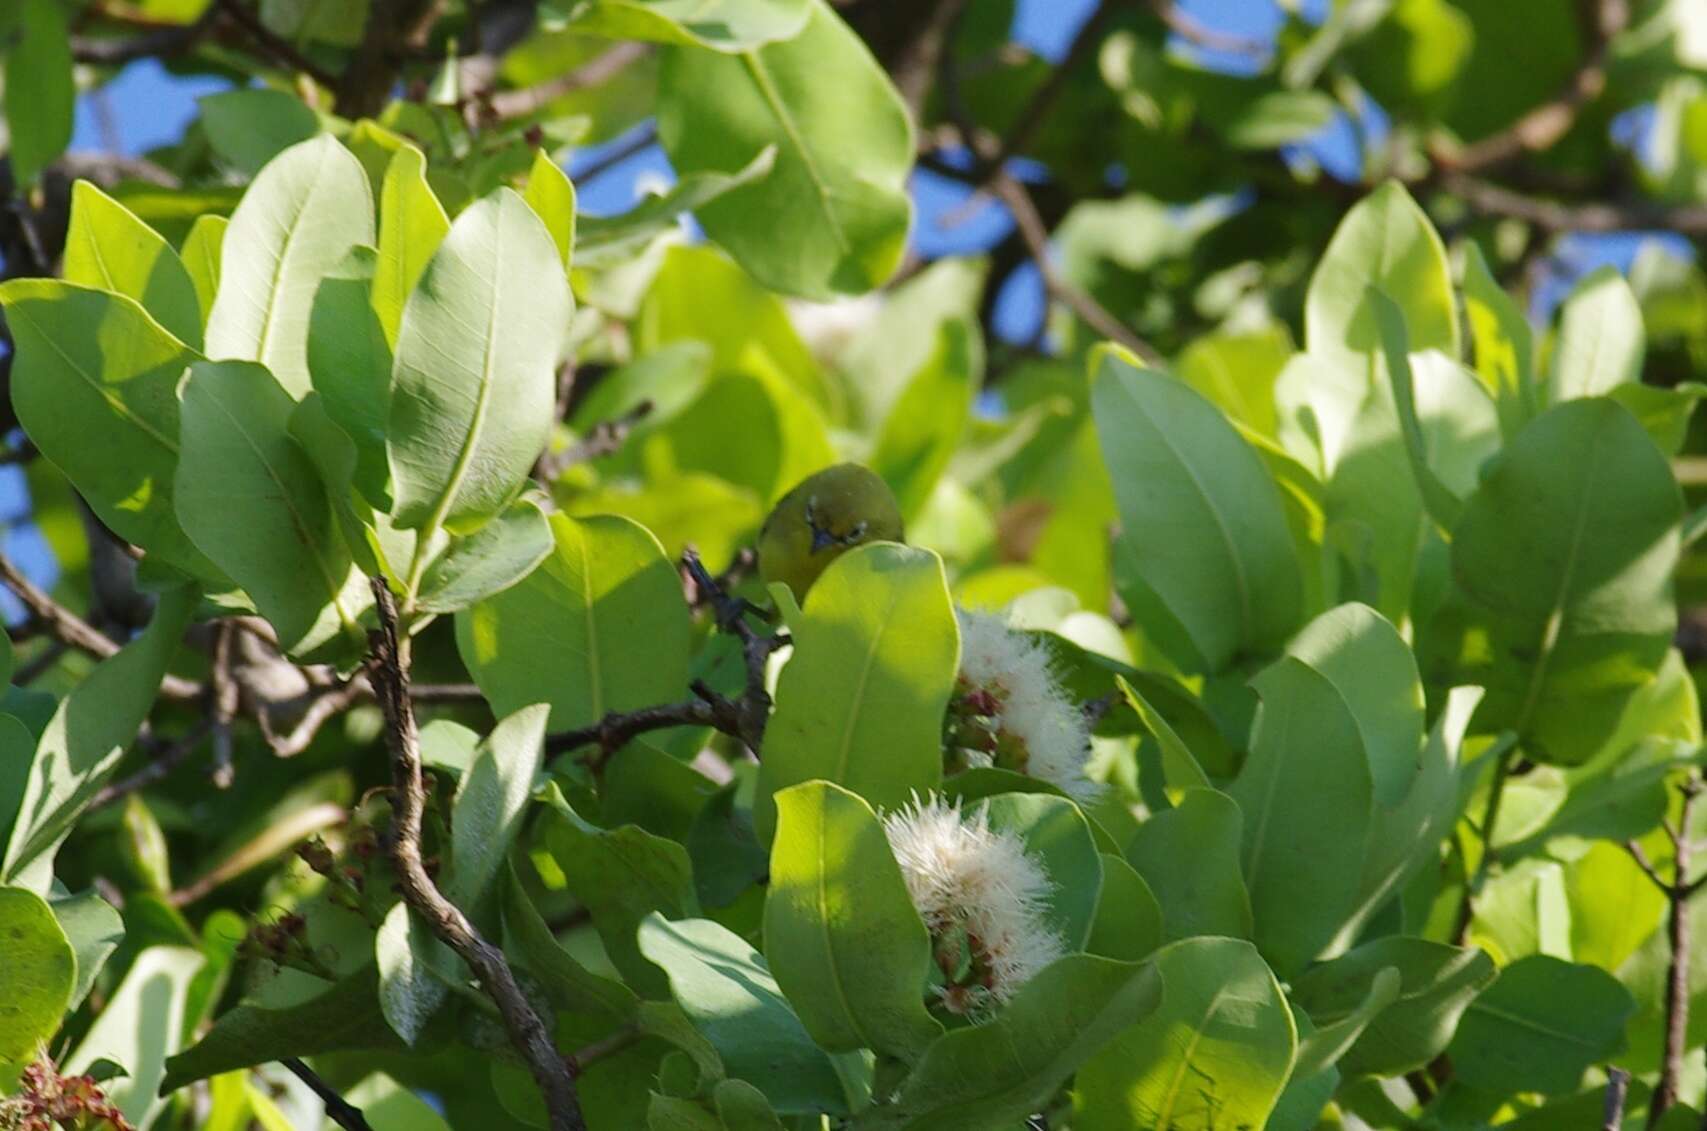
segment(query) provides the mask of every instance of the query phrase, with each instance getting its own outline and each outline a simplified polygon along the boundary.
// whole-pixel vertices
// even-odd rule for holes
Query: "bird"
[[[758,540],[758,563],[760,576],[767,586],[778,581],[787,585],[797,601],[804,602],[809,589],[832,561],[851,548],[874,541],[903,541],[904,531],[898,504],[886,482],[869,468],[849,462],[822,469],[799,482],[778,501],[761,528]]]

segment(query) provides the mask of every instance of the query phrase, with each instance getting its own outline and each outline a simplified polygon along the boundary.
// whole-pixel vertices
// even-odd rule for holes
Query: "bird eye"
[[[864,538],[868,528],[868,524],[864,521],[860,521],[850,529],[848,537],[849,541],[856,541]]]

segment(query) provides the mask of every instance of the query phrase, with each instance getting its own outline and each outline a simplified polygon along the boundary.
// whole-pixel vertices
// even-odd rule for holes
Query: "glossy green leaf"
[[[381,189],[378,240],[378,257],[375,264],[372,303],[388,345],[395,345],[406,302],[429,262],[450,229],[450,220],[426,180],[424,155],[412,145],[404,144],[395,151],[385,171]]]
[[[585,821],[552,786],[546,792],[556,818],[546,828],[546,843],[572,894],[588,909],[612,962],[630,985],[650,998],[662,995],[664,979],[646,960],[635,941],[636,926],[654,912],[682,918],[697,913],[691,863],[683,846],[630,825],[604,830]]]
[[[215,214],[205,214],[196,218],[182,244],[179,252],[181,260],[194,288],[199,310],[198,326],[205,324],[216,297],[221,271],[221,260],[223,240],[229,225],[228,217]]]
[[[58,1030],[62,1016],[71,1005],[77,977],[77,955],[46,901],[23,888],[0,887],[0,937],[5,940],[7,975],[7,1005],[0,1009],[0,1061],[27,1063],[35,1059],[42,1045]]]
[[[1609,972],[1536,954],[1503,968],[1496,982],[1468,1005],[1447,1052],[1456,1067],[1455,1076],[1467,1085],[1502,1095],[1533,1091],[1559,1095],[1577,1089],[1587,1068],[1603,1063],[1621,1049],[1625,1023],[1637,1007],[1633,997]]]
[[[66,1009],[75,1009],[87,996],[108,957],[125,938],[125,927],[120,914],[93,887],[73,895],[49,895],[49,906],[76,955],[77,979]]]
[[[331,135],[321,135],[285,149],[258,174],[234,212],[222,244],[219,289],[207,322],[206,349],[209,358],[259,361],[267,367],[289,395],[298,399],[311,387],[306,351],[311,306],[321,281],[356,246],[373,246],[375,238],[371,189],[358,161]]]
[[[1401,436],[1416,488],[1427,514],[1443,528],[1450,528],[1462,514],[1463,502],[1439,477],[1430,462],[1427,442],[1420,419],[1409,353],[1408,337],[1400,309],[1387,295],[1378,292],[1368,297],[1380,338],[1382,363],[1391,386]]]
[[[1207,938],[1181,941],[1159,951],[1153,960],[1162,982],[1161,1002],[1155,1012],[1111,1041],[1079,1071],[1075,1088],[1076,1124],[1090,1131],[1114,1131],[1134,1126],[1176,1127],[1263,1126],[1290,1073],[1296,1049],[1296,1036],[1290,1012],[1276,980],[1250,943],[1238,940]]]
[[[526,497],[517,500],[490,522],[469,536],[457,540],[424,571],[417,607],[425,612],[454,613],[505,590],[525,578],[551,554],[555,546],[551,525],[537,501]]]
[[[1471,240],[1466,247],[1464,282],[1464,305],[1477,374],[1496,399],[1502,432],[1509,439],[1538,411],[1533,336],[1529,322],[1513,298],[1501,289],[1489,270],[1478,245]]]
[[[1402,980],[1397,970],[1389,967],[1378,971],[1370,982],[1366,996],[1353,1010],[1320,1027],[1313,1027],[1307,1035],[1301,1032],[1297,1058],[1294,1068],[1294,1078],[1310,1077],[1329,1069],[1339,1061],[1378,1015],[1397,999],[1401,990]]]
[[[1640,304],[1625,277],[1613,266],[1604,266],[1583,277],[1563,305],[1558,339],[1555,343],[1549,381],[1550,400],[1556,403],[1578,398],[1608,394],[1621,385],[1640,384],[1646,340]]]
[[[318,395],[328,416],[349,438],[356,454],[353,484],[376,510],[390,508],[389,479],[385,441],[392,359],[385,335],[370,300],[377,286],[378,264],[373,250],[359,246],[321,281],[314,295],[308,320],[307,363],[314,392]]]
[[[778,815],[764,915],[765,947],[771,971],[818,1045],[833,1052],[864,1048],[911,1061],[943,1030],[924,1008],[932,957],[929,935],[914,906],[879,819],[862,799],[831,783],[814,780],[780,791],[776,797]]]
[[[365,635],[358,622],[368,598],[364,579],[352,575],[352,561],[323,486],[311,462],[288,431],[294,401],[262,366],[244,362],[200,362],[193,366],[183,390],[184,447],[177,471],[174,496],[179,517],[196,546],[243,587],[276,630],[285,649],[303,655],[342,636],[353,650],[365,649]]]
[[[914,791],[924,794],[942,779],[941,726],[958,667],[958,635],[940,560],[932,553],[889,543],[869,543],[837,557],[809,591],[801,621],[793,627],[793,654],[777,682],[776,710],[767,727],[754,814],[762,842],[769,842],[775,827],[775,792],[816,778],[845,787],[879,809],[904,805]]]
[[[1099,354],[1092,396],[1098,434],[1120,512],[1121,539],[1141,583],[1179,624],[1194,654],[1175,659],[1216,671],[1236,658],[1274,650],[1296,626],[1302,613],[1302,580],[1277,488],[1255,453],[1216,408],[1190,387],[1153,371],[1137,368],[1114,350]],[[1145,602],[1131,595],[1128,602],[1141,610]]]
[[[792,38],[730,55],[694,48],[666,47],[661,67],[658,112],[660,138],[673,166],[683,173],[736,173],[769,145],[777,148],[776,164],[767,178],[724,194],[700,208],[697,215],[709,236],[728,249],[758,280],[775,290],[821,299],[840,293],[862,293],[884,282],[899,264],[912,210],[904,187],[915,149],[910,119],[897,93],[864,45],[823,0],[810,0],[811,15],[803,30]]]
[[[1085,947],[1088,953],[1129,961],[1139,960],[1150,954],[1164,942],[1163,914],[1159,902],[1145,881],[1123,857],[1102,853],[1102,880],[1096,912]]]
[[[573,305],[557,250],[543,224],[517,193],[503,189],[464,210],[432,257],[406,305],[398,334],[387,439],[396,503],[393,517],[398,528],[471,530],[500,511],[518,491],[546,442],[552,416],[559,351]]]
[[[566,270],[570,266],[576,241],[577,206],[575,188],[566,174],[542,149],[537,152],[527,183],[525,199],[547,228]]]
[[[1039,864],[1052,882],[1052,890],[1042,902],[1043,919],[1071,952],[1083,949],[1092,927],[1102,880],[1101,856],[1090,824],[1076,804],[1066,798],[1042,793],[1002,793],[977,803],[974,810],[985,815],[992,830],[1015,834],[1022,840],[1026,854]]]
[[[1243,818],[1236,803],[1224,794],[1203,788],[1186,789],[1174,808],[1148,816],[1125,851],[1127,860],[1147,883],[1161,907],[1166,939],[1172,940],[1204,935],[1250,937],[1252,925],[1252,904],[1243,879],[1240,863]],[[1181,859],[1191,859],[1192,867],[1180,868]]]
[[[192,980],[206,961],[197,950],[177,947],[151,947],[138,956],[75,1051],[64,1061],[63,1072],[80,1074],[102,1059],[124,1066],[127,1075],[104,1085],[105,1094],[134,1126],[145,1127],[168,1102],[160,1092],[166,1073],[165,1061],[184,1044],[187,993]]]
[[[465,663],[496,711],[504,714],[541,701],[552,704],[550,730],[558,731],[591,725],[608,712],[630,710],[681,698],[687,691],[690,624],[678,577],[651,533],[630,520],[607,515],[578,519],[559,514],[550,518],[556,548],[527,578],[457,614],[457,643]]]
[[[808,0],[689,0],[594,0],[578,9],[569,27],[577,33],[696,46],[733,53],[797,35],[805,25],[813,8]]]
[[[14,15],[6,53],[4,103],[11,171],[17,185],[33,186],[42,171],[66,149],[72,138],[76,90],[66,12],[56,0],[21,0]]]
[[[934,1043],[902,1084],[892,1104],[878,1106],[852,1125],[860,1131],[977,1131],[1015,1123],[1044,1107],[1062,1083],[1117,1034],[1154,1013],[1161,998],[1160,980],[1151,964],[1128,963],[1087,955],[1070,955],[1042,970],[989,1022],[951,1032]]]
[[[1367,366],[1367,356],[1380,348],[1379,333],[1368,298],[1370,288],[1380,288],[1402,309],[1412,350],[1438,349],[1454,359],[1459,355],[1458,321],[1444,246],[1426,215],[1398,182],[1389,180],[1346,214],[1312,275],[1305,303],[1305,341],[1310,352],[1360,372]]]
[[[305,1056],[351,1049],[394,1049],[402,1047],[379,1010],[377,969],[370,964],[332,984],[287,1005],[274,1007],[251,1002],[241,1003],[223,1013],[209,1030],[193,1046],[170,1058],[161,1086],[169,1091],[223,1072],[266,1063],[288,1056]]]
[[[199,349],[202,341],[202,315],[194,283],[172,246],[126,208],[88,181],[79,180],[73,185],[71,215],[61,272],[66,281],[115,293],[134,299],[168,332],[192,349]]]
[[[640,1003],[634,993],[621,981],[592,972],[556,940],[513,870],[505,886],[503,919],[507,949],[519,954],[529,971],[538,978],[553,1004],[565,1010],[603,1012],[618,1020],[633,1017]]]
[[[184,586],[162,594],[148,629],[114,655],[97,665],[58,706],[40,739],[4,857],[4,881],[18,882],[27,869],[44,872],[51,866],[52,853],[103,784],[151,712],[162,679],[179,646],[199,596],[193,586]]]
[[[1398,970],[1401,980],[1398,997],[1372,1020],[1340,1062],[1347,1075],[1371,1074],[1396,1075],[1423,1066],[1445,1050],[1467,1006],[1496,976],[1495,966],[1485,953],[1473,948],[1460,948],[1418,938],[1389,936],[1365,944],[1341,956],[1313,968],[1291,981],[1292,1000],[1306,1010],[1318,1026],[1329,1026],[1355,1013],[1367,998],[1376,978],[1388,967]]]
[[[320,117],[302,99],[287,91],[260,88],[225,91],[204,96],[198,100],[201,125],[216,156],[224,165],[247,177],[254,177],[272,160],[286,149],[316,136],[321,130]]]
[[[1516,437],[1470,501],[1454,536],[1451,561],[1461,594],[1444,612],[1434,655],[1424,655],[1424,667],[1433,680],[1483,684],[1488,691],[1474,723],[1478,731],[1514,730],[1532,759],[1569,765],[1583,761],[1611,734],[1629,697],[1659,669],[1675,625],[1670,576],[1678,553],[1679,491],[1665,459],[1628,411],[1605,399],[1585,398],[1551,408]]]
[[[392,905],[374,936],[374,955],[379,977],[378,1002],[386,1021],[407,1046],[414,1046],[450,994],[451,986],[466,980],[460,960],[418,915],[413,915],[401,899]]]
[[[758,1087],[781,1114],[817,1113],[846,1114],[847,1104],[841,1079],[830,1059],[815,1045],[767,969],[761,956],[739,937],[711,920],[687,919],[671,923],[655,913],[640,921],[638,939],[639,952],[667,973],[671,993],[696,1026],[722,1056],[731,1077],[745,1079]]]
[[[175,389],[194,356],[130,299],[51,280],[15,280],[0,286],[0,297],[17,350],[11,376],[12,400],[20,422],[45,456],[64,472],[100,519],[117,535],[201,577],[219,577],[218,569],[189,542],[174,513],[171,486],[179,458],[180,411]]]

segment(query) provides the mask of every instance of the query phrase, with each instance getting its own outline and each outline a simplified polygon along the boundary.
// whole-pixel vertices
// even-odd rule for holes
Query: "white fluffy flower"
[[[1053,885],[1016,834],[992,829],[982,808],[970,814],[934,795],[884,815],[883,826],[913,903],[930,932],[938,962],[949,982],[942,990],[943,1003],[954,1012],[972,1013],[1007,1001],[1028,980],[1066,952],[1062,941],[1043,920],[1045,903]]]
[[[1100,788],[1085,776],[1085,766],[1090,753],[1090,730],[1082,710],[1063,689],[1045,645],[1031,635],[1011,628],[1003,616],[957,609],[961,638],[960,689],[963,702],[971,704],[975,713],[988,715],[997,746],[993,760],[989,751],[967,750],[969,764],[1017,763],[1011,767],[1052,784],[1080,802],[1094,800]]]

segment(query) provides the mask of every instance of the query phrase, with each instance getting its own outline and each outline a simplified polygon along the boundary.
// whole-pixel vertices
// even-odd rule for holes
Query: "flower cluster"
[[[44,1058],[29,1065],[23,1070],[15,1093],[0,1102],[0,1129],[7,1131],[52,1131],[57,1127],[72,1127],[110,1131],[135,1131],[124,1115],[106,1096],[95,1079],[90,1075],[61,1076],[51,1062]]]
[[[970,814],[934,795],[884,816],[884,829],[914,905],[931,934],[934,956],[943,980],[939,991],[944,1007],[956,1014],[978,1013],[1006,1002],[1033,976],[1065,953],[1063,942],[1044,920],[1044,907],[1053,884],[1016,834],[991,828],[983,808]]]
[[[962,648],[957,690],[950,703],[946,738],[951,770],[959,766],[996,766],[1021,772],[1050,783],[1080,802],[1094,800],[1099,787],[1086,776],[1085,767],[1090,751],[1090,729],[1083,712],[1062,687],[1045,646],[1037,638],[1010,627],[1003,616],[958,610]]]

